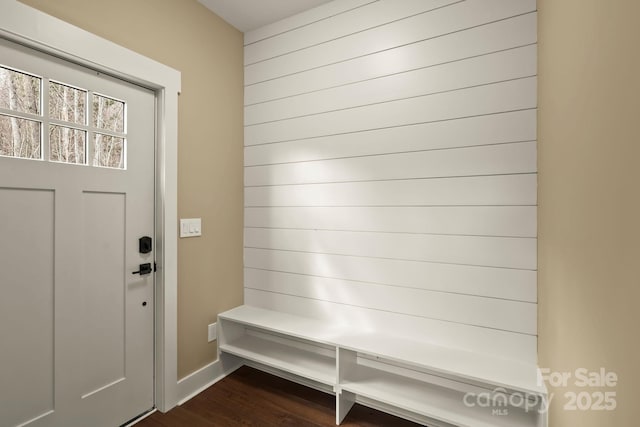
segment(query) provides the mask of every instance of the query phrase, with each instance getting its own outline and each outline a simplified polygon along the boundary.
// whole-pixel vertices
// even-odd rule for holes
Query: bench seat
[[[359,402],[408,419],[435,426],[464,426],[475,427],[504,426],[514,427],[525,426],[546,427],[546,388],[538,382],[537,366],[516,361],[437,345],[412,339],[369,332],[362,332],[310,318],[244,305],[219,315],[219,351],[222,357],[229,355],[250,362],[252,366],[263,367],[292,375],[292,379],[300,379],[324,385],[336,395],[336,423],[340,424],[354,403]]]

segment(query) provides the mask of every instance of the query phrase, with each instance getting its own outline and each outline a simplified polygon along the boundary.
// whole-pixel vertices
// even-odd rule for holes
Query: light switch
[[[201,236],[201,218],[190,218],[188,219],[180,219],[180,238],[196,237]]]

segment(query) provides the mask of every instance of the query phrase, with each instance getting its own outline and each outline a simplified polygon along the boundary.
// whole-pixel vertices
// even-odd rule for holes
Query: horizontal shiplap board
[[[368,131],[295,141],[251,146],[245,147],[244,161],[246,166],[286,163],[393,153],[475,146],[522,141],[536,141],[536,109],[526,110],[459,119]]]
[[[482,297],[429,291],[412,288],[404,288],[336,279],[260,270],[247,268],[244,272],[245,287],[259,290],[360,307],[454,322],[534,335],[536,334],[536,304]]]
[[[342,322],[345,326],[364,331],[376,331],[396,336],[419,340],[445,346],[483,353],[505,358],[520,360],[524,363],[536,363],[537,340],[535,336],[504,331],[487,328],[393,313],[366,308],[353,307],[335,303],[285,295],[245,288],[245,304],[268,309],[335,322]]]
[[[419,69],[527,45],[534,44],[537,39],[537,24],[536,13],[532,12],[525,15],[519,16],[412,44],[349,60],[324,66],[251,85],[245,87],[245,105],[249,105],[311,92]]]
[[[245,186],[275,185],[384,180],[462,176],[492,175],[536,172],[536,142],[522,142],[517,143],[475,147],[373,156],[264,166],[245,167],[244,178]]]
[[[273,23],[244,33],[244,44],[248,45],[301,27],[309,25],[366,5],[379,1],[381,0],[342,0],[338,1],[332,1],[311,9]]]
[[[273,206],[438,206],[449,205],[453,206],[468,205],[536,205],[537,195],[537,175],[520,175],[494,176],[393,181],[277,186],[255,187],[245,187],[245,206]]]
[[[537,302],[536,283],[536,271],[458,265],[387,259],[379,259],[351,256],[245,248],[244,252],[245,266],[250,268],[348,280],[407,287],[428,290],[529,302]]]
[[[466,206],[462,207],[293,207],[245,208],[245,227],[264,228],[316,229],[325,230],[439,234],[525,237],[536,237],[536,218],[537,210],[535,206],[483,206],[479,207]]]
[[[356,107],[425,95],[452,90],[532,76],[537,73],[536,54],[537,46],[532,45],[436,66],[361,82],[353,84],[245,107],[245,125],[250,125]]]
[[[352,256],[244,248],[245,266],[250,268],[348,280],[452,293],[489,297],[528,302],[537,302],[536,283],[536,271],[458,265],[387,259],[378,259]]]
[[[521,79],[460,90],[401,100],[304,117],[245,127],[245,145],[250,145],[317,137],[391,127],[430,122],[531,108],[537,107],[537,86],[535,77]]]
[[[403,0],[399,2],[395,0],[381,0],[350,11],[344,12],[324,20],[279,34],[257,43],[246,46],[244,50],[244,63],[248,65],[295,51],[377,27],[401,19],[451,4],[460,0]]]
[[[537,266],[536,253],[536,239],[521,238],[405,234],[311,230],[268,229],[246,228],[244,237],[245,247],[346,255],[459,264],[535,270]]]
[[[365,31],[283,55],[245,67],[245,85],[256,83],[350,59],[417,42],[537,10],[535,0],[468,0],[456,4]],[[329,21],[323,21],[317,25],[320,32],[321,26]]]

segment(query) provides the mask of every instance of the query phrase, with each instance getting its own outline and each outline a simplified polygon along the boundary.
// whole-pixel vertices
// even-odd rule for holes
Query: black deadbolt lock
[[[148,236],[144,236],[139,239],[139,252],[142,254],[146,254],[151,252],[152,250],[152,238]]]

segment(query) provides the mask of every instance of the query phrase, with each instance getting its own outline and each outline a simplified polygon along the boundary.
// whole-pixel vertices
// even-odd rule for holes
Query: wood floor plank
[[[285,427],[324,427],[335,426],[335,398],[330,395],[245,366],[196,396],[181,406],[173,409],[165,414],[157,412],[139,422],[135,427],[224,427],[228,426]],[[355,405],[341,425],[345,427],[415,427],[417,424],[393,416],[361,405]]]

